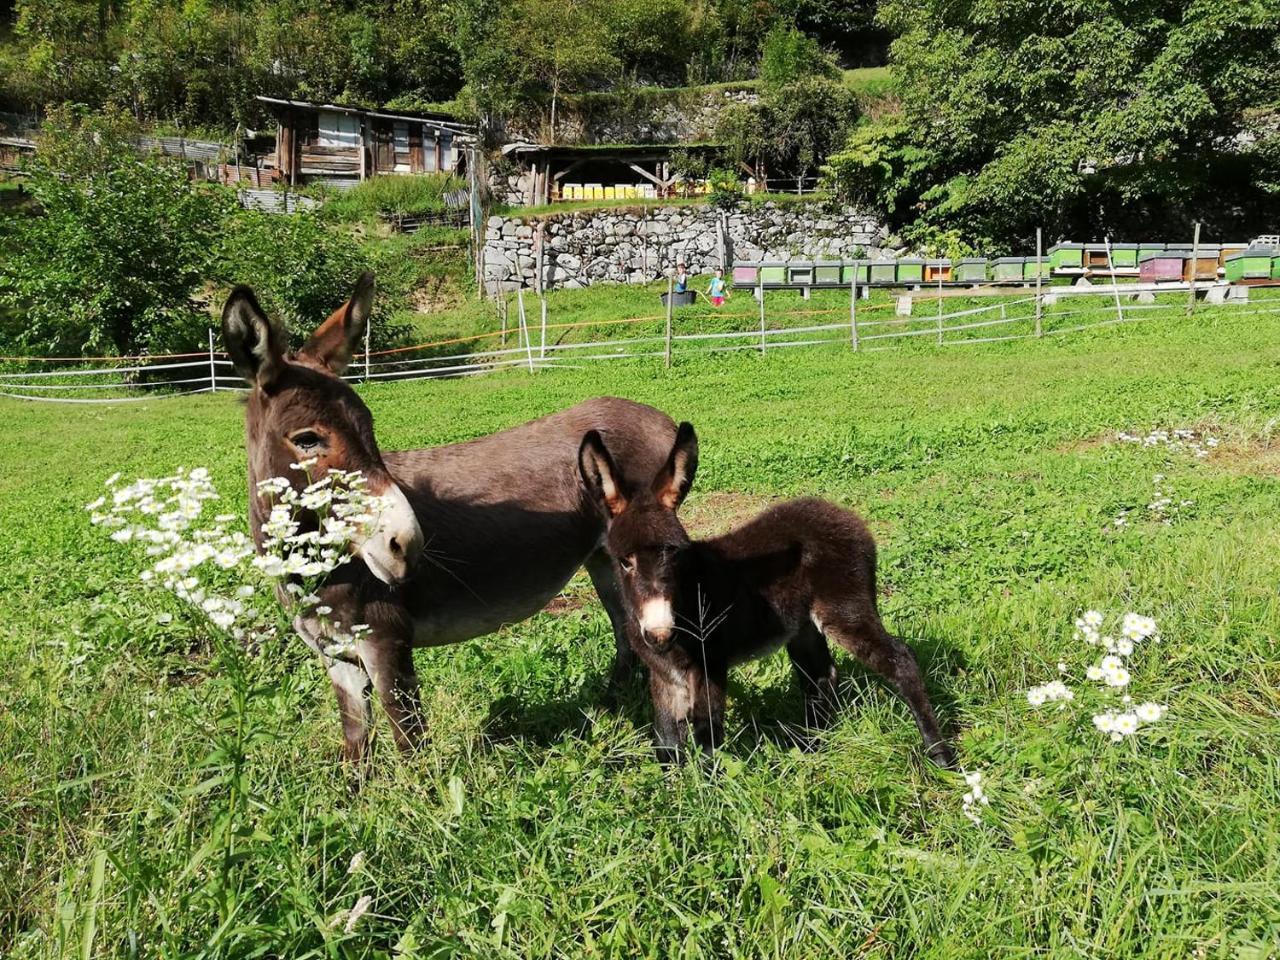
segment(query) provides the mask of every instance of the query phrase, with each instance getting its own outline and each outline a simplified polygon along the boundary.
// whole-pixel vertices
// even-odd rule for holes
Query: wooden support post
[[[1190,274],[1188,300],[1186,311],[1187,316],[1194,314],[1196,299],[1196,283],[1198,275],[1198,255],[1200,231],[1200,224],[1197,220],[1194,226],[1192,253],[1192,264]]]
[[[1042,277],[1042,229],[1037,226],[1036,233],[1036,283],[1035,306],[1035,337],[1043,337],[1042,320],[1042,299],[1041,295]]]
[[[546,347],[547,319],[547,303],[545,293],[540,299],[541,325],[540,350],[540,359],[545,359]]]
[[[369,379],[370,369],[370,356],[371,334],[372,323],[369,319],[366,323],[364,338],[364,381],[367,383]]]
[[[519,326],[521,335],[525,345],[528,359],[528,365],[531,373],[534,369],[534,363],[531,339],[528,329],[527,318],[523,297],[523,287],[518,287],[517,292]]]
[[[765,294],[762,277],[758,281],[759,318],[760,322],[760,349],[763,354],[766,349],[766,325]]]
[[[672,360],[673,310],[674,280],[673,275],[669,273],[665,318],[665,367],[670,368]]]
[[[1118,286],[1118,281],[1115,272],[1109,236],[1104,239],[1106,250],[1108,271],[1111,277],[1111,281],[1113,289],[1115,306],[1117,315],[1117,320],[1122,323],[1124,319]]]
[[[857,306],[858,292],[855,272],[854,278],[851,282],[850,293],[851,291],[850,312],[851,342],[852,348],[855,352],[859,350],[859,339],[857,321]]]

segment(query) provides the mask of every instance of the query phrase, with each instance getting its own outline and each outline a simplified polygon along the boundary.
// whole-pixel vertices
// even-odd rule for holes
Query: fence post
[[[1108,269],[1111,279],[1118,322],[1123,323],[1124,319],[1117,279],[1115,272],[1109,235],[1104,240],[1106,249]]]
[[[1042,280],[1042,229],[1037,226],[1036,233],[1036,283],[1035,306],[1035,336],[1038,338],[1043,336],[1042,319],[1042,298],[1041,294]]]
[[[1188,301],[1186,312],[1187,316],[1191,316],[1194,312],[1196,300],[1196,283],[1198,272],[1198,253],[1200,230],[1200,223],[1196,222],[1194,226],[1192,253],[1192,263],[1190,275]]]
[[[212,328],[208,328],[209,371],[210,379],[210,392],[216,392],[216,376],[214,352],[214,334]]]
[[[759,307],[760,329],[760,349],[763,354],[766,349],[766,338],[765,334],[766,328],[765,295],[762,277],[758,273],[758,291]]]
[[[545,293],[540,300],[541,324],[540,353],[540,359],[545,359],[547,323],[547,303]]]
[[[855,352],[859,350],[859,342],[857,322],[857,301],[858,295],[856,277],[857,267],[855,263],[854,270],[854,276],[851,282],[850,320],[851,332],[851,344],[852,348]]]
[[[674,282],[673,277],[669,272],[665,317],[665,367],[670,368],[672,360],[673,307],[673,296]]]
[[[528,330],[527,319],[523,297],[523,286],[517,288],[519,329],[526,348],[530,372],[534,371],[534,362],[530,335]]]
[[[943,302],[942,271],[940,262],[937,270],[938,274],[937,297],[937,342],[939,346],[943,344]]]
[[[370,372],[371,329],[372,323],[371,319],[366,322],[366,327],[364,339],[364,381],[368,383]]]

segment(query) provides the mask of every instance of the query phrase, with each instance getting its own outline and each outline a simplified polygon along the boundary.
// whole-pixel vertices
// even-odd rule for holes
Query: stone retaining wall
[[[575,288],[600,282],[643,283],[660,278],[682,258],[693,273],[708,273],[723,262],[730,267],[735,260],[808,260],[876,257],[888,233],[872,215],[827,202],[779,204],[772,201],[723,212],[708,205],[679,205],[542,215],[538,217],[491,216],[485,225],[484,276],[487,290],[536,288],[539,236],[542,244],[542,277],[545,288]]]

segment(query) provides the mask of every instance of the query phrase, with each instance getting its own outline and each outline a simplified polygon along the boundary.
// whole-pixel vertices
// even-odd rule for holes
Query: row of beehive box
[[[565,184],[561,186],[559,200],[627,199],[652,198],[657,196],[655,184],[609,184],[589,183],[587,184]]]
[[[1228,280],[1280,279],[1280,250],[1249,248],[1245,245],[1201,245],[1192,256],[1191,245],[1135,244],[1113,244],[1108,254],[1105,245],[1061,244],[1051,249],[1047,257],[964,258],[960,260],[908,258],[887,260],[760,262],[739,262],[734,265],[733,280],[736,286],[829,286],[858,284],[1015,283],[1056,276],[1080,275],[1087,271],[1126,273],[1151,282],[1191,280],[1193,268],[1195,280],[1216,279],[1221,269]],[[1103,266],[1098,266],[1090,258],[1094,246],[1103,247]]]

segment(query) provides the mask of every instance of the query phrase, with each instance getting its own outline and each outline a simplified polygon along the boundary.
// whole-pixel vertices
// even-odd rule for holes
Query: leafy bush
[[[466,187],[465,182],[457,176],[445,173],[412,176],[390,175],[374,176],[357,184],[349,189],[332,191],[327,194],[323,212],[326,217],[345,222],[359,221],[381,214],[415,215],[443,211],[446,207],[444,196],[447,192]]]
[[[709,171],[707,179],[710,188],[709,199],[712,205],[722,209],[733,209],[741,199],[743,195],[739,178],[734,170],[722,166]]]
[[[838,75],[834,61],[819,45],[817,41],[790,25],[780,22],[768,32],[763,44],[759,74],[766,87],[777,88],[807,77],[819,77],[832,78]]]
[[[218,278],[226,283],[246,283],[252,286],[269,312],[279,315],[287,324],[297,344],[349,296],[357,277],[365,270],[374,270],[379,282],[378,304],[381,311],[370,328],[374,348],[401,341],[405,332],[402,325],[389,323],[384,319],[404,298],[403,284],[411,275],[403,271],[379,270],[377,259],[350,234],[330,228],[318,215],[306,212],[288,215],[267,214],[257,211],[241,211],[229,226],[221,247]]]
[[[161,352],[193,346],[204,332],[205,316],[194,297],[210,269],[215,241],[232,202],[225,190],[192,187],[181,165],[140,155],[132,144],[133,129],[127,118],[111,113],[91,117],[68,109],[54,109],[41,130],[36,157],[29,165],[27,183],[41,214],[7,219],[0,237],[0,307],[7,319],[0,335],[13,350],[52,354]]]

